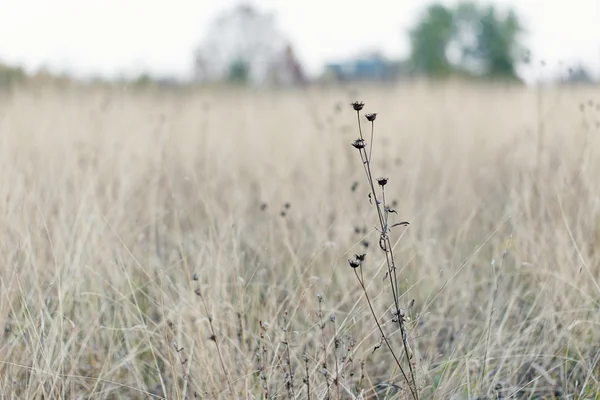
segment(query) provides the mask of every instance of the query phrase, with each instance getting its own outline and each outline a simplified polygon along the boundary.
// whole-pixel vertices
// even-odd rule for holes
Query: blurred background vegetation
[[[237,5],[219,15],[211,24],[207,33],[191,56],[193,65],[193,79],[183,81],[174,77],[157,77],[143,72],[138,77],[110,80],[100,77],[89,81],[95,84],[126,84],[138,87],[160,86],[173,87],[196,85],[300,86],[313,83],[332,83],[365,81],[372,82],[386,82],[413,78],[446,79],[450,77],[473,80],[497,80],[522,83],[517,72],[519,65],[530,63],[533,57],[523,44],[527,30],[516,11],[473,2],[463,2],[451,7],[435,2],[424,9],[409,30],[403,33],[409,38],[410,50],[407,59],[389,59],[376,49],[345,60],[334,60],[323,66],[321,74],[315,77],[307,77],[290,41],[279,27],[275,15],[261,11],[250,5]],[[65,74],[58,76],[44,70],[28,74],[19,66],[3,64],[0,59],[0,90],[31,82],[51,82],[63,84],[75,80]],[[565,73],[554,78],[554,82],[562,84],[590,84],[596,82],[584,65],[575,65],[565,69]]]

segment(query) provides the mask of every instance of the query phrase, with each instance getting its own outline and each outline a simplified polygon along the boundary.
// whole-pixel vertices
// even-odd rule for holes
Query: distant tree
[[[289,43],[285,36],[278,28],[274,16],[268,13],[263,13],[248,5],[241,5],[222,14],[211,25],[204,39],[196,50],[194,70],[196,81],[220,81],[227,80],[238,83],[252,82],[257,83],[264,83],[273,73],[273,69],[289,51]]]
[[[463,63],[469,59],[480,66],[483,76],[513,79],[517,77],[515,71],[517,62],[521,61],[519,55],[524,53],[524,49],[520,44],[520,38],[523,28],[515,12],[510,9],[504,16],[493,6],[478,7],[471,3],[462,3],[455,9],[455,20],[459,43],[463,54]],[[460,34],[466,30],[471,36],[471,40],[464,40],[468,35]]]
[[[411,44],[411,51],[410,60],[415,70],[425,74],[438,76],[447,74],[451,71],[452,67],[448,59],[447,51],[455,32],[454,17],[451,10],[442,5],[436,4],[428,7],[415,27],[409,31],[409,35]]]
[[[5,89],[23,83],[27,79],[27,75],[25,71],[21,67],[9,65],[4,63],[0,62],[0,89]]]
[[[590,72],[582,65],[578,65],[569,68],[567,76],[561,79],[561,83],[566,84],[590,84],[595,82],[595,80]]]
[[[145,72],[139,75],[133,79],[133,86],[141,88],[151,86],[154,82],[154,81],[152,77],[149,73]]]
[[[430,75],[442,75],[452,71],[460,71],[487,77],[511,79],[516,79],[516,64],[521,61],[519,55],[524,53],[520,41],[523,30],[520,20],[512,9],[502,15],[494,6],[480,6],[472,2],[462,2],[451,10],[441,5],[431,5],[410,33],[411,49],[411,61],[417,70]],[[458,59],[453,61],[447,56],[453,51],[458,54]]]

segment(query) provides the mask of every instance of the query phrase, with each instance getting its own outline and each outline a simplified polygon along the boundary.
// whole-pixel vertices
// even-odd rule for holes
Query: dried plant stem
[[[335,315],[333,313],[330,318],[330,319],[333,324],[334,340],[334,351],[333,349],[335,360],[335,374],[334,383],[336,387],[336,391],[337,399],[341,399],[340,386],[340,372],[338,358],[337,350],[339,347],[339,339],[337,335],[337,331]]]
[[[257,348],[257,356],[259,363],[258,367],[259,375],[262,385],[264,392],[264,397],[265,399],[269,398],[269,383],[267,375],[266,370],[265,362],[267,358],[267,348],[265,342],[265,333],[267,329],[262,320],[258,322],[261,329],[260,336]]]
[[[370,310],[375,321],[377,327],[380,332],[381,336],[386,344],[404,378],[409,385],[411,393],[415,399],[418,399],[418,395],[416,393],[416,388],[413,389],[409,379],[401,365],[400,361],[396,355],[384,332],[382,327],[372,305],[368,292],[364,283],[363,269],[362,265],[359,267],[361,272],[359,277],[357,270],[354,268],[355,275],[361,286]]]
[[[306,353],[306,348],[303,353],[303,360],[305,364],[305,375],[304,382],[307,388],[307,400],[311,400],[310,380],[309,368],[308,361],[308,356]]]
[[[230,393],[234,396],[234,393],[231,381],[229,375],[225,366],[224,360],[215,331],[213,323],[212,317],[209,317],[209,323],[211,331],[211,340],[213,340],[215,344],[219,358],[221,367],[226,379]]]
[[[371,162],[370,155],[372,148],[372,141],[374,129],[374,123],[372,119],[371,124],[371,140],[369,153],[368,155],[364,145],[364,140],[360,118],[360,109],[355,108],[357,115],[357,120],[360,139],[363,144],[363,146],[358,148],[361,159],[371,191],[370,196],[375,203],[381,228],[380,235],[380,246],[386,253],[387,272],[392,292],[394,302],[395,312],[402,338],[403,345],[410,371],[411,379],[409,380],[403,370],[397,357],[393,355],[406,380],[412,386],[411,391],[415,400],[418,400],[418,393],[415,374],[412,366],[408,343],[399,301],[399,287],[397,279],[397,273],[391,243],[388,234],[390,228],[388,224],[388,211],[385,204],[385,193],[382,185],[382,202],[378,200],[371,168]],[[360,283],[366,296],[366,289],[363,282]]]
[[[369,146],[369,155],[368,160],[371,160],[372,154],[373,143],[374,131],[374,124],[372,121],[371,126],[371,132]],[[360,117],[359,119],[359,126],[360,124]]]
[[[221,368],[225,377],[227,382],[228,388],[232,396],[234,395],[233,387],[229,375],[228,371],[227,371],[222,353],[213,323],[213,319],[209,312],[207,304],[204,297],[201,292],[199,286],[194,292],[201,298],[204,309],[208,319],[211,333],[210,340],[214,342],[216,347],[219,358]]]
[[[384,219],[383,214],[380,208],[378,203],[371,171],[370,160],[364,148],[359,150],[367,178],[369,184],[371,189],[371,193],[375,202],[378,215],[381,226],[383,227],[384,223]],[[357,117],[360,139],[364,141],[364,138],[362,133],[362,129],[360,121],[360,113],[361,112],[357,111]]]
[[[288,331],[288,313],[286,310],[284,313],[284,328],[283,326],[284,334],[284,345],[285,349],[286,357],[285,363],[287,364],[288,381],[286,384],[291,398],[295,398],[294,387],[293,373],[292,369],[291,360]]]
[[[319,310],[318,309],[319,324],[319,328],[321,331],[321,336],[323,344],[323,361],[321,365],[322,369],[322,373],[326,380],[327,393],[326,398],[329,398],[330,384],[328,375],[327,360],[327,342],[325,337],[325,333],[324,331],[325,325],[323,321],[322,306],[322,302],[323,298],[320,294],[317,298],[318,298]]]
[[[480,380],[479,384],[481,389],[487,366],[487,360],[490,338],[491,332],[491,328],[495,306],[496,301],[499,288],[499,284],[498,286],[500,272],[502,269],[505,259],[508,253],[508,248],[512,239],[512,233],[508,240],[505,248],[503,252],[499,268],[496,270],[494,261],[492,263],[492,267],[494,270],[494,287],[492,295],[491,305],[489,314],[488,318],[486,340],[484,354],[480,376]]]

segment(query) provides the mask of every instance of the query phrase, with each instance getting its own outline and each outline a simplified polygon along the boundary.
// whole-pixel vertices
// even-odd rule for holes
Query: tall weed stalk
[[[398,213],[386,204],[385,188],[389,181],[388,177],[373,178],[371,161],[374,133],[374,125],[377,113],[370,113],[365,115],[366,120],[370,123],[370,140],[368,144],[365,140],[361,122],[361,112],[364,107],[364,102],[355,102],[351,104],[356,113],[359,138],[351,143],[354,148],[358,150],[359,154],[369,187],[369,202],[376,208],[379,224],[378,230],[379,234],[379,247],[385,254],[387,269],[385,277],[390,283],[390,292],[393,302],[393,322],[398,324],[403,343],[402,350],[394,349],[383,329],[368,293],[365,282],[363,267],[366,254],[356,254],[353,258],[348,260],[362,289],[370,310],[381,336],[382,340],[386,345],[409,388],[412,398],[419,400],[417,381],[415,374],[415,369],[412,364],[412,351],[408,342],[406,326],[407,316],[407,309],[400,308],[400,292],[398,281],[396,263],[390,238],[391,228],[398,226],[407,226],[409,222],[400,222],[392,223],[389,215]],[[402,357],[405,357],[408,365],[408,372],[402,364]]]

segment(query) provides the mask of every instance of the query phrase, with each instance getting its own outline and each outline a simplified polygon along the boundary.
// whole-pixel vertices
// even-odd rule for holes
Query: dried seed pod
[[[372,122],[376,119],[377,113],[370,113],[365,115],[366,119],[370,122]]]
[[[352,106],[355,111],[361,111],[363,109],[364,105],[364,103],[362,102],[356,101],[350,104],[352,105]]]

